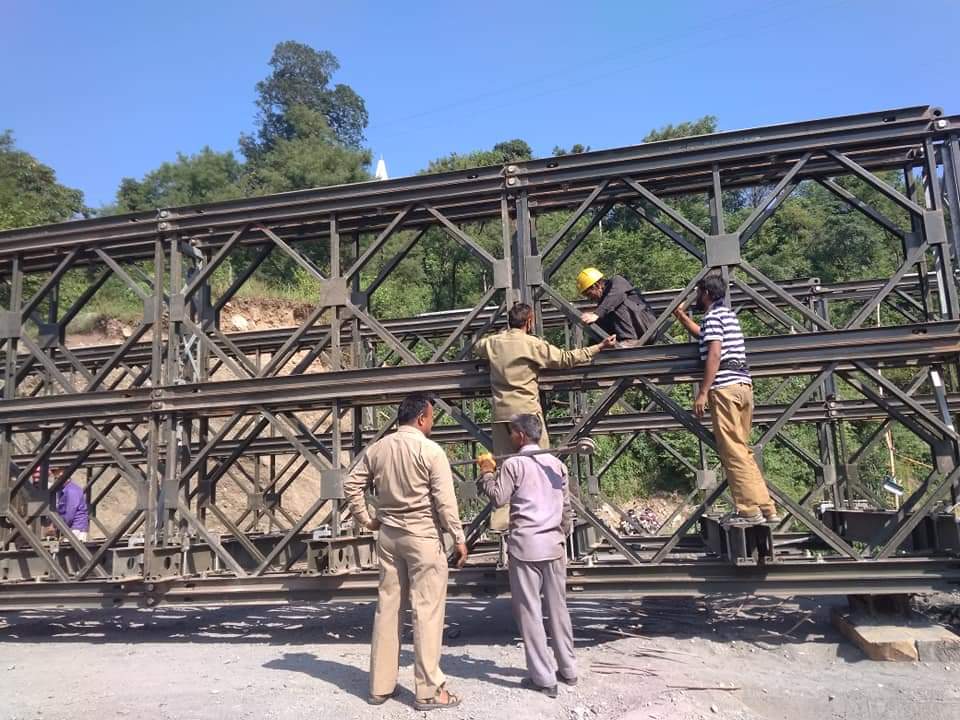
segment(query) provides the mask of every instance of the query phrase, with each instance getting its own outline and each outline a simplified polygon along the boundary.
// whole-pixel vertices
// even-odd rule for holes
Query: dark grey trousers
[[[557,682],[557,673],[568,679],[577,678],[572,627],[565,596],[565,558],[535,562],[526,562],[510,556],[509,561],[509,573],[513,610],[524,644],[529,677],[536,684],[542,686],[554,686]],[[552,653],[548,647],[545,622],[551,639]]]

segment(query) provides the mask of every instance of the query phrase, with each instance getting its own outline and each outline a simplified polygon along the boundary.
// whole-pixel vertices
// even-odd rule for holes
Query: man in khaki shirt
[[[377,544],[380,568],[378,603],[374,622],[371,658],[370,703],[380,705],[396,693],[401,639],[401,608],[409,604],[413,609],[416,696],[415,709],[423,710],[460,705],[460,698],[444,689],[445,677],[439,668],[448,572],[442,537],[443,530],[453,536],[457,552],[457,567],[463,567],[467,552],[448,459],[440,446],[428,438],[433,426],[433,406],[426,396],[414,395],[402,400],[398,412],[399,429],[368,447],[365,455],[344,484],[344,493],[353,517],[363,528],[380,531]],[[363,494],[371,483],[377,494],[377,518],[371,518]]]
[[[538,374],[541,369],[565,369],[589,363],[598,352],[613,347],[617,336],[610,335],[600,343],[589,347],[566,350],[555,346],[531,334],[534,326],[533,308],[525,303],[515,303],[508,312],[508,330],[482,339],[475,346],[476,356],[489,361],[492,391],[493,419],[492,429],[493,451],[495,455],[505,455],[513,451],[509,425],[510,418],[518,414],[530,414],[538,416],[545,427],[539,439],[540,448],[549,448],[549,440],[540,403]],[[490,529],[503,532],[509,523],[509,506],[501,506],[493,512],[490,519]]]

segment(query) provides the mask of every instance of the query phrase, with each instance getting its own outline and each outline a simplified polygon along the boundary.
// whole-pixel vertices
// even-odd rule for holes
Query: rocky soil
[[[156,718],[161,720],[402,719],[428,717],[485,720],[544,718],[567,720],[689,720],[711,718],[815,720],[956,719],[960,714],[957,668],[938,663],[881,663],[865,660],[858,650],[843,641],[828,622],[829,599],[787,600],[717,596],[706,600],[654,599],[631,603],[572,603],[580,677],[576,688],[561,686],[560,699],[552,700],[521,688],[525,658],[506,603],[450,603],[443,665],[450,687],[464,698],[461,708],[428,715],[412,709],[412,657],[409,628],[401,660],[400,695],[378,709],[365,704],[372,606],[267,607],[206,610],[169,608],[147,611],[32,612],[0,615],[0,719],[30,720],[38,718]],[[938,606],[958,602],[955,597],[938,600]]]

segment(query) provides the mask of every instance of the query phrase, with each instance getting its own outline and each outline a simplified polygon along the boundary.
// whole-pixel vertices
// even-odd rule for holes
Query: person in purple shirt
[[[85,496],[82,488],[70,478],[66,480],[57,495],[57,511],[64,521],[70,528],[76,538],[82,542],[86,542],[88,538],[89,522],[89,514]],[[61,468],[56,468],[51,471],[54,478],[54,483],[58,482],[63,472]]]
[[[495,473],[496,463],[489,454],[477,459],[482,475],[478,483],[482,492],[498,506],[510,504],[509,534],[506,543],[509,559],[508,565],[513,611],[523,639],[529,676],[520,684],[553,698],[557,697],[557,680],[573,686],[577,681],[572,626],[566,603],[566,563],[565,540],[572,527],[573,515],[570,501],[568,473],[565,464],[552,454],[524,455],[538,450],[543,426],[537,414],[519,414],[510,419],[510,435],[515,452],[522,453],[504,461],[499,473]],[[552,640],[552,654],[548,649],[544,623],[546,614]]]

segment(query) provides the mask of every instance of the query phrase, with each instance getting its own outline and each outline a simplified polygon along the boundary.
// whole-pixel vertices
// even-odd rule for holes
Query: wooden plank
[[[840,632],[863,651],[867,657],[874,660],[895,661],[960,662],[960,637],[945,627],[928,622],[886,615],[872,615],[856,612],[846,614],[835,608],[831,614],[833,624]]]
[[[834,608],[831,614],[832,623],[843,635],[863,651],[869,659],[883,661],[915,661],[919,659],[916,643],[903,626],[864,621]]]

